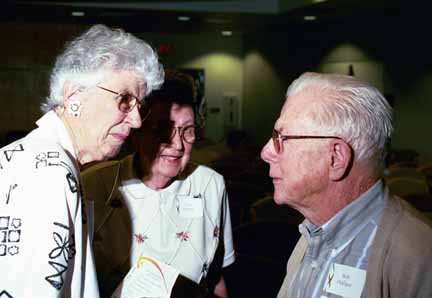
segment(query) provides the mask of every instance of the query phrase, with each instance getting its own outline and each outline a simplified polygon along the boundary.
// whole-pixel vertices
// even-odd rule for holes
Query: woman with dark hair
[[[152,93],[149,98],[149,113],[143,110],[142,114],[148,114],[141,128],[133,134],[133,142],[137,152],[118,162],[112,162],[95,170],[90,169],[86,177],[88,194],[95,197],[96,209],[104,212],[96,215],[95,250],[100,286],[109,293],[124,277],[131,267],[133,272],[144,261],[152,261],[143,264],[157,264],[171,297],[210,297],[214,294],[220,297],[228,297],[221,269],[235,262],[228,200],[223,177],[210,168],[190,163],[190,156],[196,137],[196,127],[194,110],[195,98],[195,90],[192,78],[184,73],[173,71],[166,71],[165,81],[162,88]],[[115,297],[128,289],[128,281],[134,278],[127,278],[117,289]],[[99,186],[107,184],[111,186],[114,178],[114,186],[104,190],[108,195],[103,196]],[[170,283],[169,275],[175,275],[174,279]]]

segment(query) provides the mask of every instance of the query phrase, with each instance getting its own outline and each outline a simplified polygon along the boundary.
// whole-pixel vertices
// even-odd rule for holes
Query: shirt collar
[[[347,240],[354,231],[353,227],[357,227],[367,222],[381,213],[384,207],[384,192],[382,180],[379,180],[369,189],[341,210],[328,221],[321,226],[316,226],[306,219],[299,227],[299,231],[306,237],[309,243],[312,237],[319,236],[323,241],[336,243]]]
[[[132,198],[137,199],[144,199],[158,194],[162,197],[168,197],[174,195],[189,195],[191,191],[191,182],[189,177],[187,177],[183,180],[176,180],[172,182],[169,186],[163,189],[159,190],[154,190],[145,185],[140,179],[136,178],[129,179],[122,182],[122,187]]]
[[[46,136],[53,140],[57,142],[76,160],[76,157],[71,138],[63,122],[54,111],[49,111],[40,118],[36,122],[39,128],[44,129],[42,130],[47,131]]]

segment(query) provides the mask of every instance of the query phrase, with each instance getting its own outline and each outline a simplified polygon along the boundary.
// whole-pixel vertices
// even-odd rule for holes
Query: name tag
[[[363,290],[366,278],[366,271],[364,270],[342,264],[332,263],[329,270],[323,290],[326,292],[348,298],[360,298]]]
[[[201,195],[196,195],[198,196],[194,196],[180,197],[179,204],[179,213],[180,217],[187,218],[198,218],[203,216],[203,200]]]

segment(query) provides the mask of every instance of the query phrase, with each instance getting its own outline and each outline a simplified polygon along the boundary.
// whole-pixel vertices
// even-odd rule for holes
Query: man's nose
[[[269,140],[264,146],[261,151],[261,157],[265,162],[270,163],[275,162],[276,160],[277,155],[275,151],[274,152],[274,147],[270,138]]]

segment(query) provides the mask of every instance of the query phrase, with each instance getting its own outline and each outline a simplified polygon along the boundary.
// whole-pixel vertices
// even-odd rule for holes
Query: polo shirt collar
[[[299,231],[304,235],[309,243],[311,243],[311,239],[318,237],[317,241],[321,243],[332,243],[337,244],[351,238],[357,228],[369,221],[369,219],[376,217],[384,208],[384,192],[382,180],[378,180],[374,185],[344,208],[341,210],[328,221],[321,226],[316,226],[306,219],[304,221],[299,227]]]
[[[140,179],[136,178],[132,178],[123,182],[122,187],[132,198],[137,199],[144,199],[155,195],[159,195],[162,197],[168,197],[174,195],[189,195],[191,191],[191,182],[189,178],[182,180],[178,179],[174,181],[167,187],[163,189],[159,190],[154,190],[145,185]]]
[[[50,111],[46,113],[40,118],[36,122],[37,126],[44,131],[44,136],[54,140],[63,148],[76,160],[76,157],[71,138],[63,122],[54,111]]]

